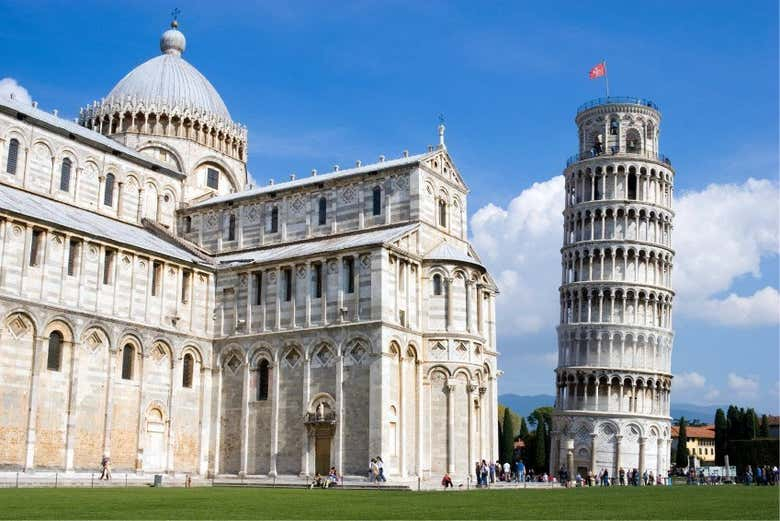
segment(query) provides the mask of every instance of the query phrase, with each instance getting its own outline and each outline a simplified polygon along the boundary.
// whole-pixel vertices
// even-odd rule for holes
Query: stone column
[[[240,440],[240,460],[239,475],[243,477],[247,474],[248,450],[248,417],[249,387],[250,370],[249,361],[245,359],[243,367],[243,383],[242,388],[241,411]]]
[[[307,280],[305,286],[306,291],[305,306],[305,326],[310,328],[311,324],[311,297],[312,289],[311,278],[312,274],[311,265],[310,259],[306,264],[306,278]]]
[[[182,374],[181,370],[183,364],[179,363],[176,357],[172,350],[171,355],[171,381],[169,390],[168,405],[169,414],[167,419],[168,429],[168,435],[166,455],[166,473],[173,474],[175,468],[174,463],[175,439],[175,430],[176,424],[174,420],[176,403],[176,392],[182,380]]]
[[[208,471],[210,438],[209,437],[211,428],[210,415],[212,394],[211,390],[212,370],[201,361],[200,382],[199,424],[200,429],[199,438],[199,465],[198,472],[200,476],[205,477]]]
[[[570,440],[566,440],[567,460],[568,480],[570,482],[574,481],[576,475],[575,472],[576,470],[574,466],[574,440],[568,439]]]
[[[71,377],[68,404],[66,435],[66,455],[65,472],[73,472],[75,438],[76,430],[76,419],[78,415],[78,407],[79,401],[78,392],[80,343],[76,343],[74,338],[74,342],[64,342],[64,346],[70,344],[71,350]]]
[[[399,408],[398,415],[398,427],[397,431],[399,436],[399,473],[402,477],[406,477],[406,424],[406,406],[405,363],[406,359],[402,353],[399,353],[399,397],[398,404]]]
[[[640,477],[639,481],[642,485],[642,477],[646,469],[646,456],[645,452],[646,448],[646,437],[639,437],[639,466],[638,470]]]
[[[417,393],[416,398],[416,408],[417,414],[415,420],[415,437],[417,448],[415,456],[415,467],[417,476],[422,478],[422,467],[424,446],[422,441],[423,419],[424,410],[423,407],[423,382],[422,365],[418,358],[415,358],[415,376]]]
[[[218,365],[215,365],[216,376],[217,380],[215,396],[216,404],[214,418],[215,422],[214,433],[213,465],[210,470],[210,474],[213,476],[219,475],[220,464],[221,442],[221,431],[222,423],[221,419],[222,401],[222,367]]]
[[[308,406],[310,399],[310,370],[311,366],[309,354],[304,352],[303,381],[302,412],[304,416],[308,411]],[[301,468],[300,477],[308,477],[310,474],[310,466],[309,468],[311,446],[310,445],[310,433],[308,427],[304,424],[304,431]]]
[[[273,394],[273,398],[271,404],[271,429],[270,452],[269,475],[273,477],[277,475],[278,436],[279,426],[279,405],[280,397],[279,393],[280,385],[280,376],[281,374],[279,361],[274,361],[269,368],[272,376]]]
[[[618,434],[615,438],[616,439],[615,446],[615,466],[614,471],[612,474],[613,477],[618,478],[619,476],[619,471],[622,466],[621,461],[621,448],[622,440],[623,436]]]
[[[596,465],[597,438],[597,434],[592,432],[591,437],[591,449],[590,472],[593,472],[594,477],[597,476],[598,472]]]
[[[659,436],[657,439],[656,467],[656,475],[658,475],[662,472],[663,468],[663,457],[665,449],[664,444],[664,440]]]
[[[445,278],[446,302],[446,309],[445,313],[446,323],[446,329],[447,331],[451,330],[452,326],[452,308],[453,310],[452,301],[453,278]]]
[[[336,422],[334,439],[335,449],[334,465],[341,471],[343,471],[343,426],[346,420],[344,416],[343,372],[343,363],[344,359],[342,346],[338,355],[336,363],[336,394],[335,398],[336,418]]]
[[[467,461],[469,466],[467,468],[470,475],[470,467],[475,460],[475,445],[477,428],[476,423],[474,418],[475,414],[474,407],[474,394],[478,387],[474,384],[468,384],[466,390],[466,398],[468,402],[467,406],[468,416],[468,444],[467,449],[468,453],[468,457]]]
[[[447,471],[452,475],[455,471],[455,447],[454,430],[455,398],[454,393],[456,385],[454,380],[448,380],[446,384],[447,388],[447,402],[448,410],[447,433]]]

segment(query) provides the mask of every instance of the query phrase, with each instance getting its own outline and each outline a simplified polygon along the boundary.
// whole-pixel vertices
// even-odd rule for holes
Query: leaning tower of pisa
[[[551,438],[551,471],[568,468],[571,476],[608,469],[610,476],[617,476],[619,469],[666,473],[670,463],[670,407],[673,293],[671,272],[674,252],[671,245],[673,185],[674,171],[669,160],[659,152],[660,109],[651,101],[638,98],[609,97],[595,100],[580,106],[575,119],[579,137],[579,152],[568,159],[565,171],[565,199],[558,341],[557,391]]]

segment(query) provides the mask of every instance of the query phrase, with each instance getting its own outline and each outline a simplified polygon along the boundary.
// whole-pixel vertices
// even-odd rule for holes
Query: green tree
[[[550,438],[549,434],[552,428],[552,407],[541,407],[534,410],[527,418],[529,424],[536,427],[532,451],[533,468],[540,472],[549,471],[548,466],[550,451]]]
[[[745,412],[743,419],[744,423],[743,432],[744,430],[744,439],[749,440],[756,439],[758,432],[758,420],[756,412],[753,408],[748,408]]]
[[[675,460],[675,464],[679,467],[688,467],[688,457],[687,438],[685,417],[681,417],[679,423],[679,429],[677,449]]]
[[[519,433],[519,437],[524,441],[528,441],[525,439],[529,436],[529,432],[525,418],[521,417],[520,420]]]
[[[715,427],[715,465],[724,465],[724,458],[727,453],[728,447],[728,423],[723,409],[719,408],[716,411],[714,423]]]
[[[504,412],[501,440],[501,462],[508,462],[512,463],[514,459],[514,442],[516,434],[514,422],[510,409],[506,408]]]
[[[739,440],[743,439],[744,434],[743,431],[743,413],[740,412],[740,409],[733,405],[730,405],[727,411],[728,433],[727,437],[729,441]]]
[[[768,416],[764,413],[761,417],[760,428],[759,426],[758,436],[761,438],[769,438],[769,433]]]

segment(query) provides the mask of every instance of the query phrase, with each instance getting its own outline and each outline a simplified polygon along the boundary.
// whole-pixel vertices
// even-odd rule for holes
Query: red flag
[[[592,68],[589,73],[589,79],[595,79],[606,75],[606,67],[603,61]]]

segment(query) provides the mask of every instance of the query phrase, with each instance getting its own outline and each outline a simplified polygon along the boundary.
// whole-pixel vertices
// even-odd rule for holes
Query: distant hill
[[[509,408],[521,416],[526,417],[535,409],[539,407],[550,406],[554,406],[555,396],[543,394],[537,395],[531,395],[503,394],[499,396],[499,403]],[[727,411],[728,406],[718,405],[707,405],[707,406],[683,403],[677,404],[673,403],[671,406],[671,415],[674,419],[678,419],[683,415],[688,421],[697,419],[704,423],[713,423],[716,409],[720,407]]]
[[[539,407],[550,406],[554,406],[555,398],[553,395],[547,395],[543,394],[539,395],[526,396],[513,394],[501,394],[498,399],[499,403],[509,408],[521,416],[526,417],[535,409]]]

